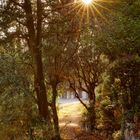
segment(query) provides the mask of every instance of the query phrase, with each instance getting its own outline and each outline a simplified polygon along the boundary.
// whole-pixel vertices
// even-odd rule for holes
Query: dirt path
[[[64,140],[104,140],[90,133],[88,133],[81,129],[80,125],[81,117],[82,112],[83,108],[78,102],[72,102],[74,103],[69,103],[61,104],[59,108],[59,117],[61,135]]]

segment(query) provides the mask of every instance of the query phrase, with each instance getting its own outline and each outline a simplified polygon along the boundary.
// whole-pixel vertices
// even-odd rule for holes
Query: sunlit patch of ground
[[[101,138],[96,136],[96,135],[86,132],[80,128],[81,124],[80,126],[81,117],[83,109],[83,106],[78,102],[74,102],[72,103],[65,103],[60,105],[59,108],[59,116],[60,128],[61,136],[63,139],[64,140],[104,140],[106,139],[101,139]]]
[[[59,107],[59,118],[62,119],[63,118],[64,120],[64,117],[73,116],[81,116],[83,110],[83,106],[78,102],[73,102],[75,103],[69,103],[61,104]]]
[[[80,123],[82,111],[82,107],[83,108],[79,102],[73,102],[71,103],[65,103],[60,105],[59,108],[59,117],[61,132],[61,136],[64,138],[62,139],[69,140],[75,139],[75,138],[78,132],[79,134],[80,130]]]

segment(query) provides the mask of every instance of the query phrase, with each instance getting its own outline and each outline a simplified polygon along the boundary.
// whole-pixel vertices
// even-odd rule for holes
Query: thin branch
[[[70,83],[70,88],[75,92],[75,96],[86,109],[88,110],[88,106],[81,100],[78,93],[75,88],[75,87],[72,86],[72,83]]]

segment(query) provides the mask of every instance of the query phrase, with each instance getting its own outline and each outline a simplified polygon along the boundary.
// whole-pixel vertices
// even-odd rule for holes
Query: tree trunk
[[[37,0],[37,15],[36,20],[37,24],[35,27],[35,18],[33,18],[32,5],[30,0],[25,0],[24,4],[24,8],[26,15],[26,26],[28,30],[28,36],[27,40],[29,49],[31,53],[32,61],[33,65],[34,77],[34,87],[37,97],[38,108],[39,112],[40,118],[44,120],[47,126],[47,130],[43,130],[43,139],[45,139],[50,140],[52,136],[48,134],[52,131],[51,130],[51,120],[49,110],[49,106],[46,91],[46,87],[44,81],[43,63],[42,60],[42,53],[41,49],[42,39],[41,35],[42,33],[42,10],[41,6],[42,4],[40,0]],[[49,130],[49,133],[48,132]]]
[[[34,61],[35,76],[34,77],[35,83],[34,87],[35,85],[35,90],[37,95],[38,103],[39,113],[42,118],[46,120],[50,120],[50,118],[48,106],[48,102],[46,92],[46,88],[44,82],[43,67],[41,56],[41,51],[39,49],[35,49],[34,53],[32,54]]]
[[[59,126],[59,121],[57,113],[56,102],[57,94],[58,96],[57,89],[57,84],[53,84],[52,87],[52,93],[53,91],[52,100],[52,107],[53,115],[54,127],[55,133],[54,140],[60,140],[61,139],[60,135]]]
[[[46,92],[46,87],[44,81],[43,65],[42,60],[41,43],[42,23],[42,8],[41,4],[42,4],[40,0],[37,0],[37,18],[36,16],[37,25],[35,28],[35,19],[33,18],[32,5],[30,0],[25,0],[24,4],[24,8],[26,15],[26,24],[28,31],[28,40],[27,38],[29,48],[30,50],[33,63],[34,75],[34,84],[36,95],[37,93],[38,106],[40,117],[44,119],[45,120],[50,123],[50,116],[48,106],[48,102]]]
[[[89,119],[90,127],[90,131],[94,131],[94,130],[96,123],[96,119],[95,106],[95,93],[89,93],[89,109],[88,107]]]

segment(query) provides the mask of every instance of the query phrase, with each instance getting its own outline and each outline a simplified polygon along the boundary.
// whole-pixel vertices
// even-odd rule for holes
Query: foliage
[[[115,131],[113,134],[113,140],[121,140],[121,131]]]
[[[36,117],[37,117],[37,107],[36,107],[34,98],[32,94],[32,88],[30,84],[29,83],[31,77],[27,76],[30,72],[30,70],[29,66],[22,63],[27,54],[25,52],[25,55],[22,53],[18,55],[16,50],[14,50],[14,45],[10,45],[12,46],[10,47],[6,54],[4,52],[3,54],[4,48],[1,50],[0,65],[0,92],[1,90],[0,99],[0,121],[1,133],[0,135],[2,139],[7,139],[18,138],[22,137],[23,138],[28,136],[27,132],[28,132],[32,124],[32,119]],[[5,44],[5,48],[7,47]]]
[[[82,11],[76,7],[80,7],[73,1],[68,1],[58,0],[60,1],[48,0],[44,1],[40,0],[35,1],[29,0],[20,1],[12,0],[6,2],[5,7],[0,7],[0,84],[0,135],[1,139],[21,139],[35,136],[39,138],[47,137],[48,133],[56,139],[55,135],[59,136],[58,140],[60,140],[59,125],[56,103],[58,95],[58,91],[62,89],[67,89],[69,81],[70,88],[74,91],[76,96],[86,109],[83,119],[84,123],[91,125],[91,130],[97,126],[100,126],[109,133],[113,134],[113,139],[120,140],[120,134],[124,135],[128,121],[131,125],[134,120],[135,127],[139,124],[135,116],[140,110],[140,106],[139,102],[140,98],[140,16],[140,0],[121,0],[117,3],[111,4],[99,1],[95,6],[100,5],[99,8],[92,11],[96,17],[91,16],[91,12],[89,9],[89,16],[88,23],[85,19],[80,19]],[[81,100],[78,93],[82,91],[86,92],[88,96],[88,103]],[[120,129],[121,123],[123,127]],[[41,116],[44,120],[40,119]]]

